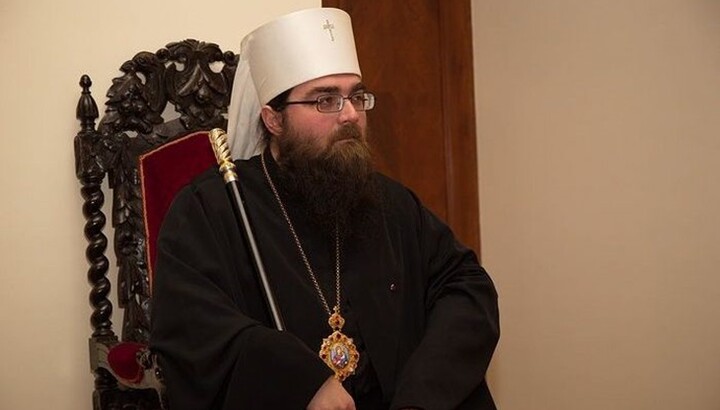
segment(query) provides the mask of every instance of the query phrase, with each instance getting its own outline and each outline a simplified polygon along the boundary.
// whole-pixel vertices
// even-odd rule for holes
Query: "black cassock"
[[[214,168],[203,174],[177,195],[163,224],[158,243],[158,256],[153,291],[151,346],[159,355],[165,379],[170,409],[304,409],[319,387],[333,373],[317,355],[323,338],[331,333],[326,312],[321,304],[278,205],[264,177],[259,158],[236,162],[247,209],[263,260],[287,329],[284,333],[273,329],[221,176]],[[425,208],[410,190],[382,175],[377,175],[382,198],[377,221],[368,231],[342,242],[341,254],[342,311],[347,320],[344,333],[354,338],[362,356],[357,374],[344,383],[360,410],[412,407],[427,409],[495,409],[484,377],[499,336],[497,296],[491,279],[478,263],[474,253],[457,242],[448,227]],[[285,205],[329,304],[335,305],[335,245],[333,239],[313,229],[298,206],[284,197]],[[277,166],[267,154],[269,170],[277,182]]]

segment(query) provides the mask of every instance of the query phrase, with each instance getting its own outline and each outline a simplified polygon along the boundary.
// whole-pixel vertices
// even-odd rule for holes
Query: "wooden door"
[[[476,144],[473,86],[471,11],[470,0],[416,0],[400,1],[378,0],[323,0],[323,6],[341,8],[351,15],[364,83],[378,96],[377,108],[369,114],[371,141],[378,155],[378,166],[382,172],[402,182],[415,191],[426,205],[448,223],[462,242],[480,253]]]

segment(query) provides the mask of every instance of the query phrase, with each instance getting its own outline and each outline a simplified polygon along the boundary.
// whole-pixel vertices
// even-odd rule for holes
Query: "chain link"
[[[261,160],[265,176],[270,187],[277,201],[283,215],[287,223],[301,257],[322,304],[329,316],[332,316],[332,311],[324,295],[314,272],[304,251],[298,236],[292,223],[288,213],[273,182],[268,170],[263,152],[261,155]],[[335,252],[336,256],[335,260],[336,302],[335,308],[339,311],[341,294],[340,287],[340,244],[339,233],[336,227],[335,234]]]

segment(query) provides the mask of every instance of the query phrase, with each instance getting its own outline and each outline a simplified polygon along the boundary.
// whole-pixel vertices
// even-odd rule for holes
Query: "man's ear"
[[[273,109],[268,105],[264,105],[261,110],[261,116],[263,121],[265,125],[272,135],[276,136],[282,134],[283,130],[283,124],[282,113]]]

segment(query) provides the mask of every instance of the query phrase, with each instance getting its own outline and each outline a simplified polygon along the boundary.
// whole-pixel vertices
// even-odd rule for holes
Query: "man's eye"
[[[335,97],[329,95],[327,96],[322,96],[318,97],[317,101],[318,105],[323,106],[330,106],[334,105],[335,101]]]
[[[351,103],[363,103],[365,99],[365,94],[363,93],[360,93],[350,96]]]

